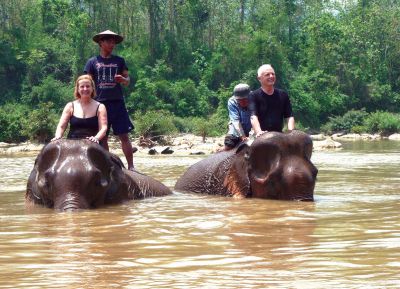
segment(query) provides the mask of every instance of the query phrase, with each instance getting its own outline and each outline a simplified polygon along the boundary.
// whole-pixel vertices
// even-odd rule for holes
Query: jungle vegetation
[[[262,64],[269,63],[276,68],[277,86],[289,92],[298,127],[307,130],[370,132],[390,133],[400,131],[400,1],[392,0],[160,0],[1,0],[0,5],[0,86],[2,90],[0,101],[0,141],[12,142],[30,139],[43,142],[51,138],[62,109],[67,102],[73,99],[73,81],[82,72],[86,59],[98,53],[98,47],[91,37],[102,30],[110,29],[125,36],[124,42],[118,45],[115,52],[126,59],[132,82],[125,90],[127,107],[135,123],[137,136],[183,132],[194,132],[202,135],[225,134],[227,120],[226,103],[237,83],[246,82],[254,89],[259,88],[255,70]]]

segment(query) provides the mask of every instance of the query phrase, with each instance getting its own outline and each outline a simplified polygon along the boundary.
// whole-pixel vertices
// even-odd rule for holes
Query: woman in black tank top
[[[94,83],[90,75],[82,75],[76,80],[74,93],[76,100],[67,104],[64,109],[56,130],[55,136],[52,141],[60,139],[63,135],[69,123],[69,132],[67,138],[70,139],[80,139],[85,138],[97,143],[106,135],[107,127],[107,113],[104,105],[94,100],[95,92],[95,88]]]

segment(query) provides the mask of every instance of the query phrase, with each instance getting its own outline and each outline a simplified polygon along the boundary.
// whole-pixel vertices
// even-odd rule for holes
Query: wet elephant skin
[[[108,152],[98,144],[85,140],[73,140],[61,139],[46,145],[36,158],[34,166],[28,180],[25,198],[27,205],[38,204],[61,211],[97,208],[104,205],[118,204],[128,200],[167,195],[172,193],[170,189],[157,180],[143,174],[125,169],[119,157]]]
[[[175,186],[176,191],[214,194],[239,198],[250,197],[284,200],[314,201],[314,189],[318,170],[311,161],[312,147],[312,140],[307,134],[295,130],[288,133],[271,132],[260,135],[251,145],[241,144],[232,150],[216,153],[193,165],[179,178]]]

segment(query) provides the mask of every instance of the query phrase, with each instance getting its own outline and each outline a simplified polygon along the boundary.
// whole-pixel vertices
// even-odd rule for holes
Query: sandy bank
[[[219,149],[223,147],[224,136],[218,137],[207,137],[204,143],[201,137],[190,134],[184,134],[168,138],[168,145],[161,145],[155,144],[148,146],[144,146],[142,142],[136,138],[132,138],[133,145],[138,148],[136,155],[162,154],[189,155],[210,154],[215,152]],[[385,139],[400,141],[400,134],[394,134],[387,137],[383,137],[378,134],[335,134],[331,136],[327,136],[322,134],[311,135],[315,151],[326,150],[336,150],[342,147],[341,141],[375,141]],[[0,155],[35,155],[41,150],[44,145],[30,142],[16,143],[0,143]],[[122,156],[122,153],[118,139],[111,138],[109,143],[111,151]]]

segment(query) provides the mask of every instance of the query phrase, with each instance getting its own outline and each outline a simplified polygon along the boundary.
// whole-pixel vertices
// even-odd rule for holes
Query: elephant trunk
[[[283,188],[286,192],[287,197],[292,200],[303,201],[313,201],[315,197],[313,197],[316,178],[318,170],[310,163],[298,163],[292,166],[285,170],[282,176],[283,184]]]
[[[84,209],[89,209],[90,207],[87,201],[80,195],[76,193],[69,192],[69,193],[64,194],[58,198],[57,199],[54,205],[54,208],[60,211],[74,211]]]

